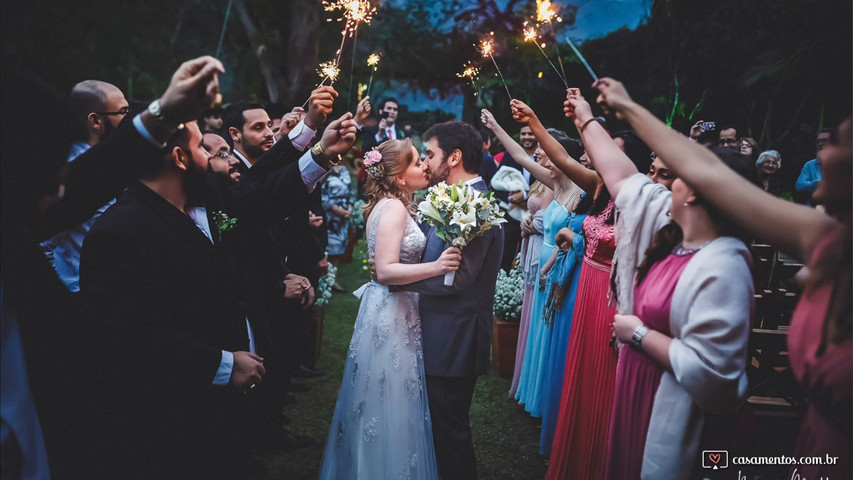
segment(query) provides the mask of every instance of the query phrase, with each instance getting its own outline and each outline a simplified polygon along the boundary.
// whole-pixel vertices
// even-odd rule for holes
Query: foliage
[[[499,271],[496,283],[494,306],[494,315],[502,321],[516,322],[520,321],[524,292],[524,276],[519,262],[517,261],[514,267],[508,274],[502,269]]]
[[[320,307],[328,304],[332,296],[332,288],[336,281],[337,267],[331,263],[329,263],[327,273],[320,278],[318,284],[315,306]]]

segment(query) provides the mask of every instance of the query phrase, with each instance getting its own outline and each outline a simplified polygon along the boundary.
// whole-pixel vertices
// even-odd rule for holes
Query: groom
[[[444,286],[444,276],[438,276],[408,285],[403,288],[420,293],[420,308],[427,392],[431,414],[436,455],[440,476],[443,480],[476,478],[476,462],[473,447],[469,413],[477,377],[486,373],[489,361],[494,293],[503,247],[503,232],[496,228],[473,240],[463,250],[462,261],[452,286]],[[421,136],[426,143],[426,161],[432,173],[431,183],[445,182],[449,184],[464,182],[483,192],[487,192],[487,186],[478,173],[482,157],[482,140],[475,128],[465,122],[445,122],[433,126]],[[435,261],[446,247],[432,227],[428,232],[423,262]]]

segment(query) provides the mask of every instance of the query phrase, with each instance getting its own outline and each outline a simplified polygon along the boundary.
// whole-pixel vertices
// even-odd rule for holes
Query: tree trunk
[[[234,0],[234,7],[251,41],[265,81],[270,101],[287,105],[302,104],[302,99],[297,97],[304,89],[317,63],[319,47],[318,40],[319,21],[321,6],[320,0],[294,0],[286,3],[281,16],[287,19],[289,35],[285,44],[280,49],[268,43],[247,10],[243,0]]]

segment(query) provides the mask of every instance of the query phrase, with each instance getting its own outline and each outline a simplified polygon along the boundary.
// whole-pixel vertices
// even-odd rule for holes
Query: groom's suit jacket
[[[483,235],[474,239],[463,250],[462,261],[452,286],[444,286],[444,275],[437,276],[408,285],[406,289],[420,293],[420,307],[425,371],[427,375],[454,377],[472,376],[485,374],[489,364],[495,285],[500,265],[504,236],[501,228],[492,228]],[[423,262],[435,261],[447,247],[436,234],[434,226],[428,230]],[[479,191],[487,192],[487,185],[481,181],[472,185]]]

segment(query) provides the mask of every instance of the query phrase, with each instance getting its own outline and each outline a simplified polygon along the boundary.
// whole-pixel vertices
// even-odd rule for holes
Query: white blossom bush
[[[497,278],[493,311],[495,316],[502,321],[515,322],[519,322],[522,308],[522,304],[524,293],[524,281],[522,269],[519,264],[521,262],[516,262],[515,266],[508,275],[504,270],[500,270]]]
[[[336,279],[337,267],[329,262],[327,273],[319,279],[317,291],[317,297],[315,302],[315,306],[324,306],[328,304],[332,296],[332,287],[335,283]]]

